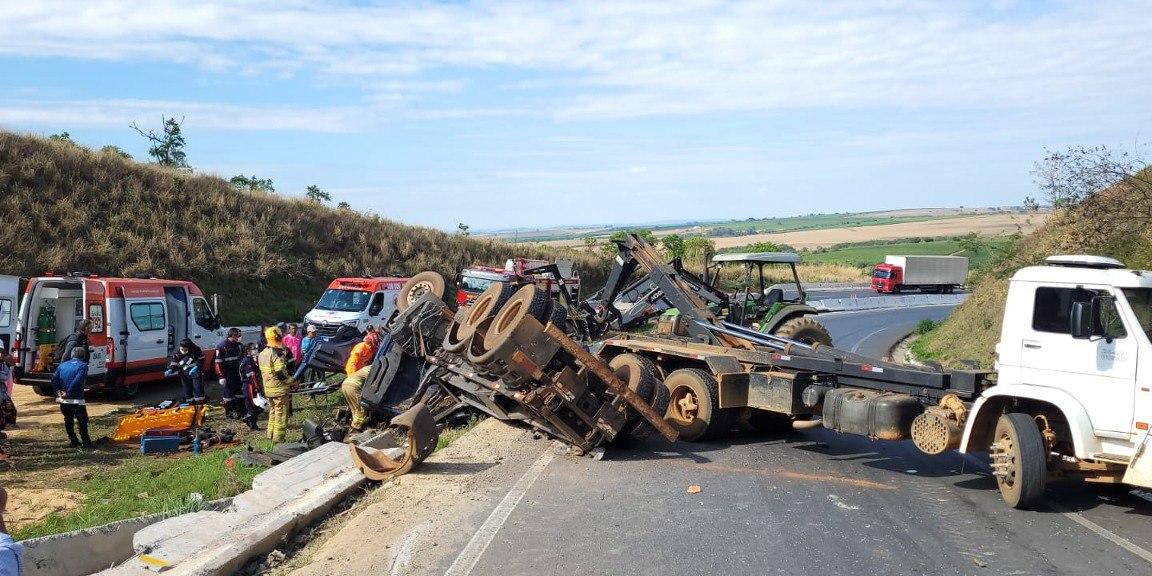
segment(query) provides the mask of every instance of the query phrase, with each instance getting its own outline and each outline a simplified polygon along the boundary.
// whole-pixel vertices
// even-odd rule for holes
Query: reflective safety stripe
[[[57,397],[56,401],[61,404],[78,405],[86,405],[86,401],[83,399],[73,399],[63,398]]]

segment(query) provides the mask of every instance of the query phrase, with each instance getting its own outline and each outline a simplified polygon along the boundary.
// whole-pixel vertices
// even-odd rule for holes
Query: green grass
[[[863,267],[883,262],[886,255],[957,255],[970,257],[970,268],[977,268],[1013,242],[1011,236],[1000,237],[984,238],[982,249],[974,255],[966,251],[959,241],[951,239],[937,239],[930,241],[885,244],[881,243],[858,246],[837,247],[805,253],[803,257],[804,262],[838,264]]]
[[[189,494],[200,493],[205,501],[232,496],[249,488],[253,477],[262,470],[237,464],[231,469],[225,464],[229,456],[243,447],[226,450],[211,451],[198,456],[189,453],[160,457],[140,457],[125,460],[114,467],[107,467],[66,484],[62,488],[86,495],[86,500],[80,508],[62,515],[52,514],[39,522],[14,530],[13,537],[20,540],[96,526],[123,519],[161,512],[176,514],[194,509],[195,503],[189,501]]]

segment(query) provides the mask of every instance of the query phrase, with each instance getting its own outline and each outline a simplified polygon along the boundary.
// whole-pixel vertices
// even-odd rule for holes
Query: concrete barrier
[[[26,540],[21,542],[25,549],[23,575],[28,576],[68,576],[93,573],[116,565],[133,556],[133,537],[138,531],[163,520],[170,515],[159,513],[119,521],[91,528]],[[206,508],[212,510],[224,509],[231,504],[231,497],[207,503]]]

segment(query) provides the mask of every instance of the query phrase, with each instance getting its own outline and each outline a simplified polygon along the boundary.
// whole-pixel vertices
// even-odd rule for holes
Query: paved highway
[[[1013,511],[1002,504],[984,458],[955,454],[929,458],[907,442],[880,442],[818,429],[781,436],[741,436],[708,443],[665,443],[659,440],[629,447],[611,447],[604,461],[551,455],[547,450],[517,479],[502,477],[489,486],[508,494],[479,515],[445,524],[469,535],[468,547],[447,537],[428,559],[427,572],[487,575],[657,574],[666,575],[732,574],[1091,574],[1146,575],[1152,573],[1152,503],[1140,492],[1109,491],[1074,483],[1052,486],[1048,505],[1041,511]],[[926,307],[827,316],[826,321],[838,346],[874,355],[923,318],[941,319],[948,310]],[[878,330],[878,321],[888,321],[893,329]]]

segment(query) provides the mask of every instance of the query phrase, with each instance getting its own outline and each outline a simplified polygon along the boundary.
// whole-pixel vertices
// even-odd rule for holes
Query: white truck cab
[[[1044,477],[1034,482],[1026,461],[1051,476],[1081,476],[1088,480],[1152,487],[1152,459],[1149,435],[1152,409],[1152,272],[1127,269],[1115,259],[1096,256],[1077,255],[1048,257],[1047,265],[1022,268],[1012,277],[1004,311],[1000,340],[996,347],[997,384],[985,390],[972,407],[965,428],[960,451],[989,451],[1003,494],[1005,481],[1019,484],[1025,493],[1043,490]],[[1035,421],[1043,452],[1033,455],[1019,453],[1035,443],[1032,430],[1012,430],[1004,417],[1023,414]],[[1027,421],[1017,415],[1017,423]]]

